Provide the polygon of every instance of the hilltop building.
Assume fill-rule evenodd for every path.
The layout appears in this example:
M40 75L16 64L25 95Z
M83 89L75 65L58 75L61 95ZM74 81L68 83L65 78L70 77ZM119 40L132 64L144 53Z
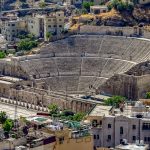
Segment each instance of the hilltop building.
M27 24L28 32L34 34L36 37L43 38L46 40L47 40L46 35L47 32L51 32L52 34L57 35L61 34L61 33L64 29L64 12L60 11L57 12L44 15L41 15L35 14L31 17L28 18Z
M17 36L19 33L19 32L24 31L26 31L26 21L22 19L16 18L12 19L8 18L10 19L5 19L3 22L2 20L1 31L2 34L8 42L15 41Z

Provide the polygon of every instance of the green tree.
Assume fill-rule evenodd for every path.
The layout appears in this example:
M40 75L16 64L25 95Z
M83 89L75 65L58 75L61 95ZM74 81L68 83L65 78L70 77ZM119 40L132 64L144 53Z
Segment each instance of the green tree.
M2 111L0 113L0 122L1 124L5 123L6 119L7 121L8 115L7 117L6 112Z
M46 3L42 1L39 3L39 7L41 8L45 8L46 7Z
M47 42L48 40L49 42L52 37L52 33L51 32L47 32L46 34Z
M147 92L146 95L145 99L146 97L146 99L150 99L150 92Z
M3 125L4 132L5 131L10 132L11 128L12 130L13 125L12 121L9 119L7 119Z
M77 113L73 116L73 120L75 121L79 121L78 122L82 120L84 118L85 114L83 113L77 112L79 113Z
M110 11L112 8L113 8L121 12L122 11L133 11L134 7L134 4L130 2L126 2L122 0L112 0L112 2L111 0L107 6Z
M120 103L123 102L127 101L126 100L126 98L121 96L114 96L112 97L111 97L104 101L105 105L112 106L114 106L118 108Z
M51 115L56 114L58 113L59 109L57 105L55 104L51 104L49 105L48 106L49 112Z
M0 51L0 59L5 58L6 57L6 53L2 51Z
M23 40L22 40L18 43L17 48L19 51L22 50L30 50L35 47L37 47L38 44L37 41L36 41L29 39L25 39Z
M92 2L83 2L83 8L84 8L88 11L90 11L90 6L93 6L95 4Z

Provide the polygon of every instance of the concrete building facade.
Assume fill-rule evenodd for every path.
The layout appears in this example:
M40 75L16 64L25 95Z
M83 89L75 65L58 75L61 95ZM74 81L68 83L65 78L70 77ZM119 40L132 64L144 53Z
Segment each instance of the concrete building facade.
M138 101L134 107L129 106L124 109L124 112L120 112L120 110L115 109L105 106L96 106L87 118L91 121L92 125L93 126L91 131L93 134L94 142L94 146L97 147L114 147L122 143L125 138L129 143L137 143L135 142L141 143L150 144L150 118L149 120L150 114L150 110L145 107L144 105L139 102Z
M24 20L17 19L15 20L7 20L3 22L1 30L2 35L4 36L7 41L12 42L10 41L15 41L17 36L18 35L20 31L26 31L26 21Z
M29 17L27 23L28 21L28 32L33 34L37 37L44 38L46 41L47 39L46 35L47 33L48 32L49 32L56 35L61 34L62 30L63 32L64 26L64 12L60 11L54 13L52 13L45 15L37 15L35 14L31 17Z

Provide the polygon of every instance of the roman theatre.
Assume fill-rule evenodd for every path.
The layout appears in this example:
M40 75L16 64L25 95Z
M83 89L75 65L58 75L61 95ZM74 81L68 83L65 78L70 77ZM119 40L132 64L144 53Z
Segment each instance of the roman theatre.
M82 111L86 112L96 104L101 102L90 99L83 99L78 95L103 95L107 96L116 95L121 95L127 97L128 99L135 100L144 96L147 91L150 91L150 60L149 62L150 54L150 41L147 39L119 36L100 35L75 35L50 43L42 47L37 54L8 58L0 61L0 87L1 101L22 106L27 106L32 109L38 109L42 111L46 111L46 106L51 103L57 103L62 109L66 108L76 111Z

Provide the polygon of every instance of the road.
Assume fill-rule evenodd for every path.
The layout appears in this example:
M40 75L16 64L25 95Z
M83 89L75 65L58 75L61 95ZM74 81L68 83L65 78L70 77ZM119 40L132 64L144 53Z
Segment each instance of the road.
M2 103L0 103L0 111L5 111L7 114L9 118L14 119L15 113L15 106L13 105ZM18 106L17 109L17 114L16 118L19 118L21 116L26 117L34 115L36 115L36 111L32 110L29 110L25 108L21 107Z

